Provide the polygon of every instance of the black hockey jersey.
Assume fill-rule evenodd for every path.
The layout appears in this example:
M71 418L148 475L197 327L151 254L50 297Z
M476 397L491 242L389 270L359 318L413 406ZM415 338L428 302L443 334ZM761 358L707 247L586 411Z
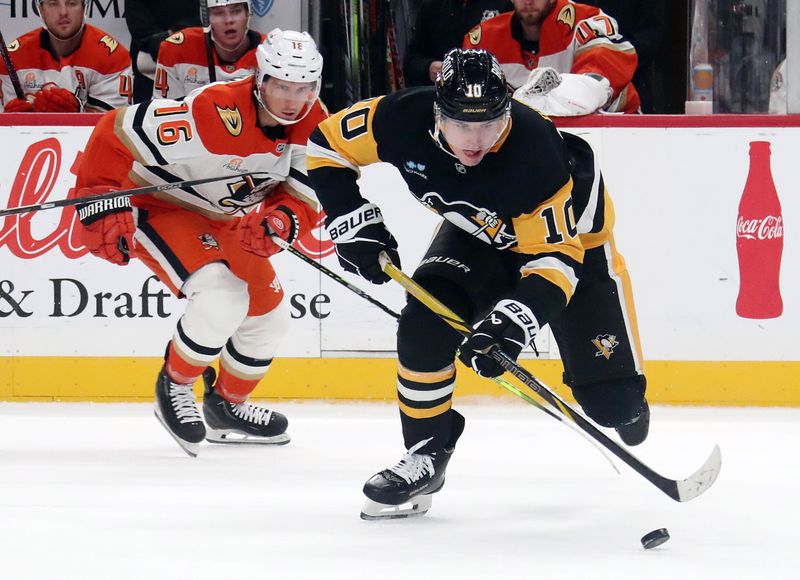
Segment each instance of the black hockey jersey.
M496 144L477 166L465 166L434 138L434 88L425 87L402 90L390 95L360 102L322 122L310 138L307 151L309 176L329 221L358 207L363 201L356 181L363 166L382 161L395 166L417 200L455 225L500 251L513 251L521 255L521 276L535 282L532 286L551 294L555 284L563 293L566 303L574 292L584 251L583 233L594 248L605 231L603 188L590 146L575 136L562 137L550 121L525 105L512 100L511 122Z

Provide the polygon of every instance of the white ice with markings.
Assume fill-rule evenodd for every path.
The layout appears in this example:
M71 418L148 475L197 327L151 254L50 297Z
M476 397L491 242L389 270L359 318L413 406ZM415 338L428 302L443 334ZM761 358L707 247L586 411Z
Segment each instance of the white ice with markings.
M7 580L272 578L281 579L535 578L618 579L792 579L800 577L798 521L800 514L800 409L740 409L653 407L651 437L633 452L665 477L682 478L697 469L717 442L722 448L723 468L717 483L703 496L684 504L674 502L622 463L618 476L594 447L538 410L521 402L456 401L468 424L447 472L447 483L426 517L373 523L360 520L361 486L371 474L398 461L403 454L396 406L386 403L279 403L274 406L289 416L292 443L281 447L203 445L198 459L187 457L155 420L150 404L0 403L0 577ZM644 533L666 526L673 538L660 547L646 552L639 542Z

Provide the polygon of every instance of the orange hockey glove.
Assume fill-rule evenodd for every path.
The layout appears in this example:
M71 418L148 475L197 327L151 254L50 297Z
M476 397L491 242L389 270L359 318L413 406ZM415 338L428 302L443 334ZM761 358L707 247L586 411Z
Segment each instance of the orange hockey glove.
M60 112L64 113L79 112L80 108L80 104L74 94L67 90L59 87L52 83L48 83L39 92L34 95L34 100L33 104L35 112Z
M291 245L300 236L300 221L294 211L286 205L280 204L276 206L271 206L254 211L243 217L238 227L240 243L244 250L259 256L268 257L280 252L281 248L271 240L271 235L276 235Z
M29 101L25 99L21 99L15 98L6 103L4 107L4 112L9 113L32 112L34 108L33 104Z
M91 202L77 206L78 216L82 226L79 230L78 240L94 255L118 265L126 265L130 260L130 252L133 247L133 235L136 229L133 219L132 210L129 197L120 197L115 199ZM104 186L81 188L78 192L78 197L82 197L115 191L115 188Z

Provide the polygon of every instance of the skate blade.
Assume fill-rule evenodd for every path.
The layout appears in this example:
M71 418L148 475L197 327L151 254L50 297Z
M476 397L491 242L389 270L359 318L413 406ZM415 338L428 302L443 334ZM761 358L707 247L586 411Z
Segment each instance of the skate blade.
M209 442L219 444L225 444L262 445L284 445L290 443L290 437L287 432L271 437L260 437L247 434L232 430L218 430L207 428L206 439Z
M193 443L179 438L168 426L160 414L157 407L154 411L155 416L164 428L187 454L191 457L197 457L199 452L200 447L199 443Z
M370 521L390 519L398 519L414 517L420 517L426 514L431 507L432 503L432 495L426 494L414 498L402 504L396 505L384 504L367 499L364 502L360 515L361 519Z

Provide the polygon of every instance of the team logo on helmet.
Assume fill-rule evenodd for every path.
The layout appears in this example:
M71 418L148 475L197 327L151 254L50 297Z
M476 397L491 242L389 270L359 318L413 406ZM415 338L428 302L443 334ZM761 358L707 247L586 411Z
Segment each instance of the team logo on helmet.
M473 45L477 45L480 43L482 34L481 26L479 25L469 31L468 35L470 43Z
M271 8L273 4L273 0L252 0L253 11L256 16L263 17L268 13Z
M216 106L217 111L226 129L232 136L236 137L241 133L243 125L242 118L237 106L233 109L227 107L223 109L222 107Z
M576 15L575 9L573 4L568 4L562 8L557 17L557 22L560 22L564 24L571 30L575 25Z
M595 353L595 357L602 356L609 360L615 349L619 344L615 335L603 334L604 335L599 335L591 341L599 351Z

